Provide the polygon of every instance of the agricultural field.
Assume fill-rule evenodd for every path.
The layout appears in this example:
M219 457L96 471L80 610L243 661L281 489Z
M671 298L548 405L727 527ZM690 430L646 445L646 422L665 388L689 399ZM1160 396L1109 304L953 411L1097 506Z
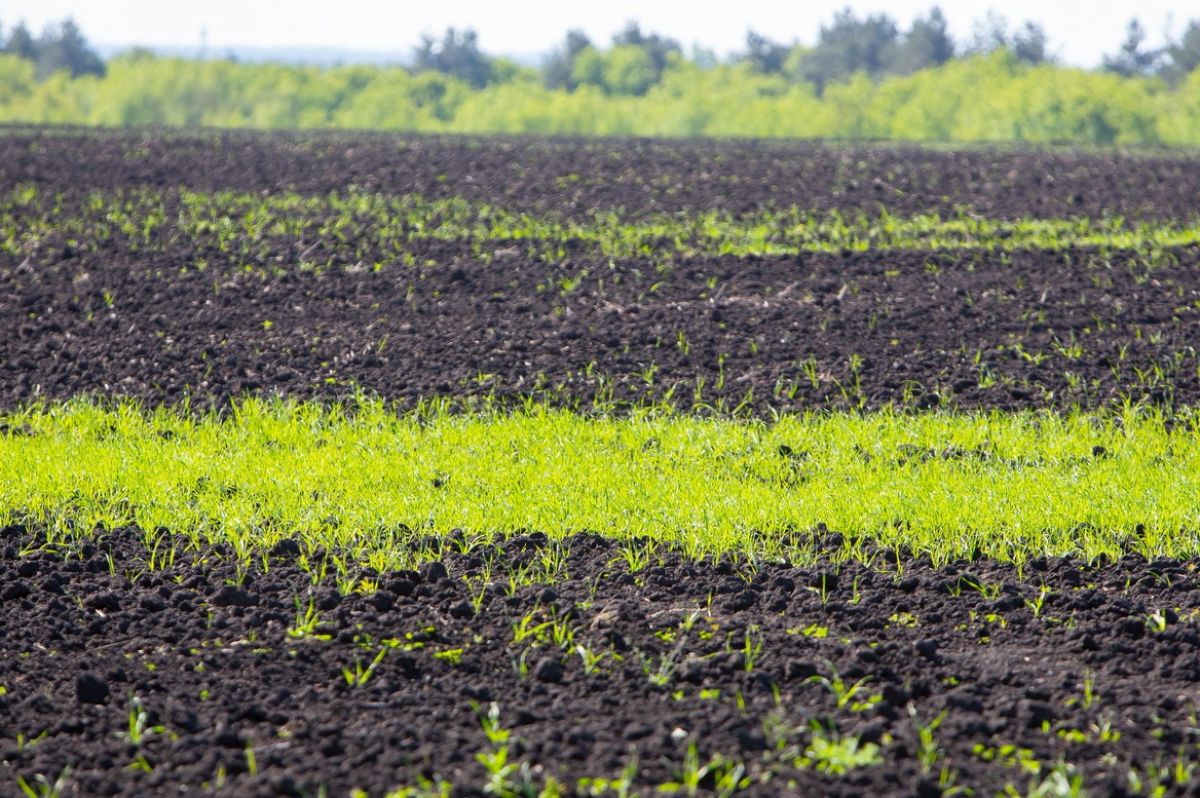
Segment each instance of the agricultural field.
M1184 796L1200 781L1200 221L1200 158L1190 152L347 135L119 132L5 128L0 139L0 796L260 795L265 796Z

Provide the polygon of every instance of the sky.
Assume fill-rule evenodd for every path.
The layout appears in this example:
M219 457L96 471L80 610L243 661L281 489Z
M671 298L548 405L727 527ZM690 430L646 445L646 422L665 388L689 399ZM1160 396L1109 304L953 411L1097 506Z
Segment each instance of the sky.
M210 52L219 54L238 47L327 48L350 51L395 52L398 60L407 58L423 33L438 34L450 26L475 28L485 52L525 57L549 51L560 43L569 28L583 29L596 43L605 43L630 20L637 20L644 30L665 34L688 46L699 45L723 55L742 49L748 28L780 41L813 43L821 25L846 5L861 14L886 12L903 25L935 4L929 0L862 1L858 0L741 0L718 2L699 0L597 0L582 3L563 0L393 0L373 3L368 0L193 0L184 4L173 0L0 0L0 24L6 28L23 19L36 34L46 23L72 16L92 44L110 46L199 47L205 31ZM1117 50L1130 17L1137 16L1150 34L1149 44L1160 44L1168 30L1177 35L1186 23L1191 0L1147 0L1112 2L1071 0L944 0L940 5L957 40L970 38L973 22L995 7L1013 24L1029 19L1045 26L1055 55L1067 64L1089 67L1099 65L1102 55ZM1192 16L1200 17L1200 3Z

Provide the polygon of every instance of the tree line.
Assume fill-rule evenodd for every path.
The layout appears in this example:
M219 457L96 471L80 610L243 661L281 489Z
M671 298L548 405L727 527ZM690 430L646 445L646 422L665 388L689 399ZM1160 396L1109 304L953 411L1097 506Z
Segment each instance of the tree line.
M1147 47L1144 27L1131 20L1123 44L1092 71L1057 64L1044 31L1032 23L1013 26L994 13L979 22L969 42L955 42L936 7L903 29L887 15L859 16L844 10L821 28L814 44L784 43L750 31L742 51L724 60L700 49L686 53L679 42L630 23L602 47L575 30L536 69L484 53L473 30L424 37L406 66L350 66L329 68L158 57L141 49L101 62L70 20L51 27L35 41L22 24L8 33L0 61L0 121L118 125L156 124L280 128L364 128L408 131L608 135L866 137L924 140L1014 140L1089 143L1200 143L1200 21L1189 22L1181 36L1158 49Z
M969 42L955 42L941 9L935 6L926 14L915 18L906 31L888 14L857 16L849 7L837 13L831 22L821 27L815 44L808 48L798 42L783 43L749 30L744 50L734 55L730 62L748 64L758 73L781 75L811 84L819 95L828 84L862 73L876 80L936 67L956 58L970 58L1006 49L1020 62L1035 65L1054 61L1045 29L1031 21L1012 27L1004 17L992 11L976 23ZM583 31L569 31L562 45L545 58L540 73L546 88L574 90L582 86L595 86L611 94L641 95L658 83L671 65L689 58L678 41L653 33L643 33L636 22L631 22L604 48L593 43ZM1158 49L1146 46L1147 31L1136 17L1129 22L1123 43L1116 52L1104 55L1101 70L1124 76L1160 76L1176 84L1200 65L1200 20L1189 21L1181 37ZM480 50L475 32L450 29L440 40L426 35L415 51L414 71L434 70L457 77L478 88L509 78L513 66L502 59L492 59ZM711 52L695 51L689 59L702 66L715 66L718 58Z

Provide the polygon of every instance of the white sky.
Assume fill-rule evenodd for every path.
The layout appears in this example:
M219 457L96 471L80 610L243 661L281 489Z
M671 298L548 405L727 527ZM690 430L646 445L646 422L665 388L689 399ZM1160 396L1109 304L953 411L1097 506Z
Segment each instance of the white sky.
M439 33L449 26L476 28L485 52L526 55L546 51L559 44L568 28L582 28L595 42L604 43L631 18L640 21L643 30L667 34L686 45L699 44L725 54L742 48L748 27L781 41L813 42L821 25L847 4L860 14L886 12L904 24L935 4L929 0L725 0L719 3L694 0L397 0L374 2L363 0L187 0L0 0L0 24L6 29L23 18L36 34L48 22L72 16L91 42L104 45L199 46L202 30L207 30L210 52L232 47L315 47L368 51L393 51L405 59L422 33ZM945 0L940 4L958 41L968 40L973 22L995 6L1013 24L1029 19L1045 26L1055 54L1068 63L1083 66L1098 65L1102 54L1116 50L1130 18L1137 15L1150 33L1150 44L1160 44L1166 29L1178 34L1190 16L1200 17L1198 0L1089 0Z

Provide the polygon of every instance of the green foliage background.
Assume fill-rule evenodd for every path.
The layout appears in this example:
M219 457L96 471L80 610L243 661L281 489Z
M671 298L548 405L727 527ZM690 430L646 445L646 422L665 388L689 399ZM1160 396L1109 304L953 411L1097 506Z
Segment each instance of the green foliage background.
M110 60L104 77L58 72L39 83L34 64L12 55L0 55L0 122L120 126L143 125L285 128L374 129L413 132L606 135L885 138L902 140L1067 142L1081 144L1200 144L1200 69L1172 85L1158 77L1128 77L1048 64L1029 65L1004 49L877 81L862 73L827 86L819 96L810 83L757 72L748 63L705 65L676 58L652 86L646 65L617 48L606 60L578 62L579 70L596 72L596 81L573 89L547 88L537 71L502 62L495 81L480 89L436 71L413 73L401 67L358 66L325 68L162 58L136 53Z

